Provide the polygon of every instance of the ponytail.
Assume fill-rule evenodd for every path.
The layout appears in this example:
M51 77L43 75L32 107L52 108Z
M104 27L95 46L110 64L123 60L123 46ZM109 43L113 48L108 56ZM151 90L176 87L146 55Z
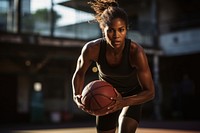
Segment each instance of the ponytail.
M100 28L104 28L106 25L110 24L111 20L115 18L122 18L125 22L127 26L128 22L127 15L123 9L119 7L119 3L118 5L117 1L113 0L95 0L92 2L88 2L88 3L94 11L95 13L95 20L99 23L100 27Z

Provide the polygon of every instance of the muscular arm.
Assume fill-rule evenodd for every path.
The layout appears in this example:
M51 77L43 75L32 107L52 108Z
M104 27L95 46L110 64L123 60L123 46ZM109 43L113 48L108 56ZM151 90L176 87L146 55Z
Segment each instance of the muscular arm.
M82 91L84 86L85 76L85 74L87 71L93 60L94 62L98 56L98 42L96 41L94 42L90 42L84 46L79 57L77 61L76 69L73 75L72 80L73 97L75 102L77 103L77 96L81 96Z
M135 45L137 47L131 48L134 50L131 50L131 64L135 66L137 70L137 73L138 79L143 90L143 91L138 94L133 96L127 97L123 99L125 104L128 105L135 105L144 103L148 101L149 101L154 98L154 84L152 78L152 77L148 63L147 58L145 54L143 49L139 46Z
M91 61L89 60L85 60L83 56L85 55L81 54L78 59L77 62L76 70L73 76L72 81L73 94L74 96L77 95L81 95L82 89L84 84L85 74L88 68L91 63Z

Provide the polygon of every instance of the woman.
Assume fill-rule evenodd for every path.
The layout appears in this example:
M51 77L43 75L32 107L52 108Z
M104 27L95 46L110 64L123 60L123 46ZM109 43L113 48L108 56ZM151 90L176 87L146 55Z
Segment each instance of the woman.
M96 0L89 3L96 13L95 17L100 26L104 37L88 42L83 48L77 62L76 70L74 74L72 79L73 95L74 100L78 107L87 112L80 100L83 87L84 87L85 75L87 70L93 61L96 62L98 68L99 74L99 78L108 82L113 85L116 89L118 94L115 105L108 107L108 110L106 114L102 116L96 116L97 132L100 133L115 133L117 127L118 125L118 133L134 133L137 129L140 118L141 108L141 104L151 100L154 98L154 87L150 70L148 64L147 58L144 52L143 48L136 43L126 38L128 23L127 15L123 9L119 7L117 2L114 0Z

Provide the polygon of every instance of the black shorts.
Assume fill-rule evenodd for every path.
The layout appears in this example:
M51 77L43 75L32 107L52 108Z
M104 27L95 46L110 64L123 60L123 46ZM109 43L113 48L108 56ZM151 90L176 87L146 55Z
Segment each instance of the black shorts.
M118 110L118 111L102 116L97 116L96 119L97 129L101 131L106 131L116 128L118 124L118 119L120 114L121 116L122 110ZM123 107L125 108L129 108L125 111L123 111L123 115L124 117L128 117L133 119L137 121L139 123L141 115L142 107L142 105L134 105L136 106ZM137 88L132 89L126 93L127 92L120 92L123 97L130 96L138 93L142 90L141 87L137 87Z

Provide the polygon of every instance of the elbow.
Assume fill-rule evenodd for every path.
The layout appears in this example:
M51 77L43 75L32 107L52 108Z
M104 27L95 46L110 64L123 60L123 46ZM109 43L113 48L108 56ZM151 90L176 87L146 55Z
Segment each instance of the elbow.
M154 90L147 90L145 91L146 93L146 97L145 95L146 99L145 97L146 101L147 102L153 100L155 98L155 94Z
M151 90L149 96L150 94L150 100L153 100L155 97L155 90L153 88L152 92Z
M154 99L155 97L155 93L154 89L149 90L145 91L147 92L147 101L150 101Z
M152 93L151 96L150 100L151 99L152 101L155 97L155 93Z

